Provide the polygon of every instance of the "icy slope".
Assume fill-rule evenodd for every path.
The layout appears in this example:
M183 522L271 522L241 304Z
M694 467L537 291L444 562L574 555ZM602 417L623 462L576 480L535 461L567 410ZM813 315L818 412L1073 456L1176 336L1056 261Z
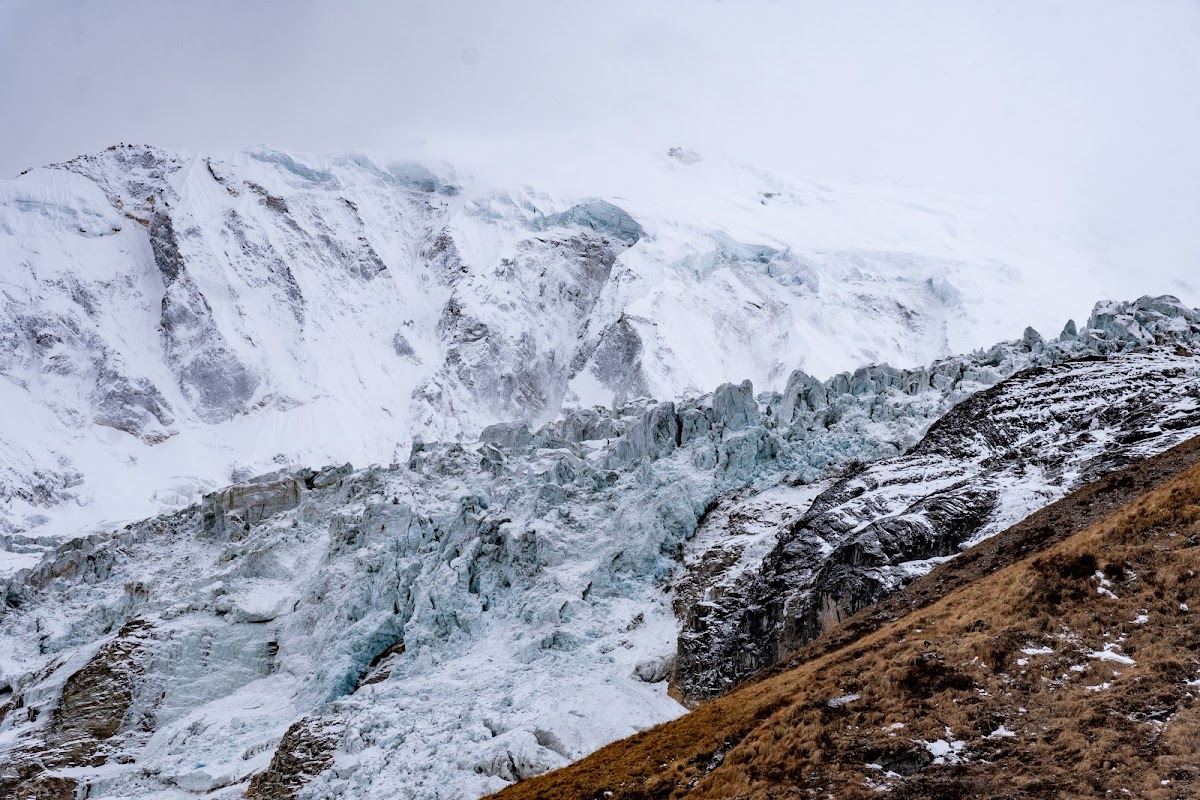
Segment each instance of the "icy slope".
M282 466L339 461L392 463L414 439L472 439L488 423L517 418L539 425L566 407L697 395L724 381L752 380L759 389L779 389L795 367L823 377L864 362L921 363L1011 335L1011 319L1054 325L1112 283L1088 265L1101 247L1059 219L1035 223L1037 208L980 205L954 198L915 198L899 188L803 184L675 151L645 165L621 165L608 184L557 193L457 178L449 168L379 163L359 155L302 158L263 148L224 156L183 156L148 147L120 146L0 183L0 530L55 537L186 505L208 489Z
M701 398L574 411L534 431L522 422L489 426L475 443L416 444L404 462L385 468L281 471L213 493L199 505L103 534L69 540L0 584L5 603L0 628L0 790L54 784L95 797L252 796L470 798L563 764L613 740L683 712L667 694L668 678L718 672L726 662L700 659L678 643L674 603L688 600L689 565L711 551L724 564L745 533L755 544L735 553L737 575L767 574L776 549L790 546L789 527L770 529L770 517L812 516L818 504L848 518L874 508L890 519L898 499L920 489L922 464L957 442L963 479L1003 495L987 512L997 525L1066 492L1084 471L1161 448L1196 431L1200 368L1188 349L1200 345L1200 315L1170 298L1145 298L1135 303L1100 305L1084 329L1046 343L1034 335L911 371L871 366L821 382L798 371L781 392L754 393L750 384L725 384ZM1043 410L1061 424L1044 426L1016 417L1017 432L1034 429L1038 447L1064 447L1081 428L1090 432L1087 446L1066 447L1057 477L1042 469L1009 469L993 481L973 423L926 430L961 399L1003 425L1015 392L1050 399L1030 412L1040 424ZM900 582L926 568L901 546L870 565ZM861 487L830 479L847 461L896 457L926 437L912 455L868 467ZM1096 395L1116 389L1144 402L1134 413L1096 414ZM7 549L30 556L47 544L12 536ZM977 526L946 545L950 550L987 528ZM727 614L715 598L702 598L717 616ZM720 516L741 521L714 532ZM925 528L913 517L915 548ZM830 535L826 556L843 543ZM671 665L678 646L687 663Z

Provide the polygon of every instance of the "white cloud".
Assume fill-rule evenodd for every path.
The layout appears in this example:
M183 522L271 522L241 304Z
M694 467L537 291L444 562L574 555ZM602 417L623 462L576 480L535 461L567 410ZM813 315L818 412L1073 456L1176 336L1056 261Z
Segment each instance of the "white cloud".
M1200 250L1194 219L1200 204L1200 105L1196 101L1196 76L1200 74L1200 6L1188 2L820 3L691 0L560 2L237 2L165 3L148 0L0 0L1 175L123 141L146 141L187 150L225 149L259 142L304 151L366 149L389 154L432 154L476 170L521 173L523 180L600 177L624 151L657 152L675 143L804 176L878 179L1051 199L1097 230L1124 229L1148 267L1166 263L1180 280Z

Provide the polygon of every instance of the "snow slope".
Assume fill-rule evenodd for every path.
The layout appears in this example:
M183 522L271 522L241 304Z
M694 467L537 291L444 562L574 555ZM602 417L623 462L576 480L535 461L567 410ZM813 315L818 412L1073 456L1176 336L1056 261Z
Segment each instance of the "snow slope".
M901 188L795 181L677 149L645 163L619 164L608 182L552 192L455 176L451 167L379 162L362 155L300 157L262 148L219 156L175 154L149 147L124 145L0 182L0 532L55 538L183 506L219 485L283 466L330 462L389 463L400 459L414 439L472 439L486 424L514 418L543 423L565 408L702 394L721 382L751 379L759 389L780 389L793 368L823 376L867 362L923 363L1015 334L1013 320L1053 326L1129 277L1095 258L1105 243L1027 205L922 195Z

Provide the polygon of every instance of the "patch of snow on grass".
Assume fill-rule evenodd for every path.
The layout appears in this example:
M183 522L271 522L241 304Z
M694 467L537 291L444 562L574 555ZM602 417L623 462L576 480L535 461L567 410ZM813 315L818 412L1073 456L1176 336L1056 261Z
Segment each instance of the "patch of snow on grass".
M1114 645L1106 645L1105 649L1088 653L1087 657L1099 660L1118 663L1129 666L1135 665L1135 661L1127 656L1115 652L1111 649Z
M1033 656L1038 655L1050 655L1054 653L1054 649L1051 647L1029 647L1025 648L1022 648L1021 652L1027 655Z

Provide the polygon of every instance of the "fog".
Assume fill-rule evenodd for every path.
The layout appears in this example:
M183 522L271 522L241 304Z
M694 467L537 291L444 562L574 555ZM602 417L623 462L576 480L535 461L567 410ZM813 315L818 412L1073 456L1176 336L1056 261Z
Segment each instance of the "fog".
M516 2L152 2L148 0L0 0L0 177L119 142L147 142L188 151L211 151L260 144L313 153L360 149L392 156L438 157L470 170L506 171L528 183L573 171L581 182L627 152L658 152L674 144L803 177L882 180L915 186L1056 200L1098 228L1117 227L1146 245L1147 260L1178 272L1200 255L1200 155L1200 4L1188 2L785 3L760 1Z

